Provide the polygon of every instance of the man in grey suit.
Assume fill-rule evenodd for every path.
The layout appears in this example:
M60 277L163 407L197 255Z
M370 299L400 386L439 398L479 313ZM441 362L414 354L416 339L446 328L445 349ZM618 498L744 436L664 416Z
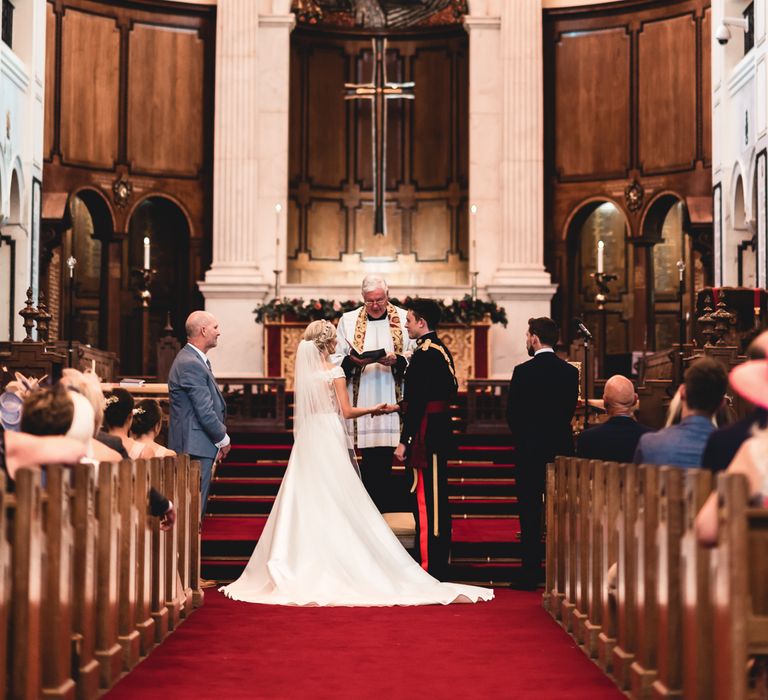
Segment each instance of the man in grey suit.
M214 376L206 353L212 348L216 347L220 333L218 322L213 315L205 311L194 311L188 317L185 327L188 342L177 355L170 370L168 382L170 409L168 447L178 453L186 453L201 463L201 519L205 512L211 481L214 459L225 457L230 448L230 439L227 433L225 423L226 404Z

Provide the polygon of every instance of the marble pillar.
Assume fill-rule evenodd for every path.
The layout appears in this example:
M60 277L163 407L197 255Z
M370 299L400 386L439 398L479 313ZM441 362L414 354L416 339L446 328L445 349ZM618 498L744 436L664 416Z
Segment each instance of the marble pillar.
M275 259L277 238L282 238L281 250L285 251L285 215L287 198L289 51L289 38L295 19L282 1L256 3L251 0L218 0L217 7L216 77L214 149L213 257L212 266L199 286L205 298L205 307L217 317L222 331L219 347L211 352L211 361L218 376L263 376L263 328L254 322L253 309L274 291L274 269L285 268L284 263ZM275 213L275 204L280 204L283 214L279 228Z
M495 301L506 308L509 319L508 328L494 327L491 334L491 372L495 377L508 376L515 364L527 359L524 340L528 317L550 316L552 297L556 289L543 265L543 61L540 0L519 0L513 4L494 0L473 0L465 23L470 39L470 202L477 204L477 266L480 286Z

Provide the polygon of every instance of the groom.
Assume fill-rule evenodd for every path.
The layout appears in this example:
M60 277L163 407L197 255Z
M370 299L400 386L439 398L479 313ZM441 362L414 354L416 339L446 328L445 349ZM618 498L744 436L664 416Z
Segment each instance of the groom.
M437 579L444 580L447 574L452 528L447 486L447 460L453 441L450 412L450 404L455 398L458 387L453 359L450 352L435 332L441 317L441 309L435 301L428 299L414 299L407 315L406 327L409 335L417 344L405 376L403 410L403 428L400 442L395 451L395 457L404 461L413 471L413 490L416 495L415 512L417 548L419 552L421 566Z

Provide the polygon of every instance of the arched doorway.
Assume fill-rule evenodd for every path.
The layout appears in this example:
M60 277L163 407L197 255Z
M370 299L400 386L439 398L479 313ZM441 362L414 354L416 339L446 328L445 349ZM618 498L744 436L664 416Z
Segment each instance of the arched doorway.
M594 335L597 343L596 353L601 375L631 371L630 338L631 305L628 300L631 287L631 247L627 244L628 230L627 221L623 211L613 201L598 199L581 205L571 217L567 230L570 289L565 301L562 337L565 342L573 338L572 318L581 318ZM603 273L616 275L616 279L610 282L604 310L599 310L596 301L598 290L593 275L597 270L598 246L601 241L603 245Z
M198 299L191 289L189 260L190 228L187 217L179 205L164 196L152 196L140 202L131 214L123 257L127 275L131 278L131 293L121 310L121 361L123 374L141 374L141 353L141 309L136 293L139 280L137 271L144 265L144 239L149 239L150 268L154 270L150 291L152 296L150 306L150 348L154 349L170 316L171 325L180 341L184 339L184 321L192 308L199 308ZM156 373L156 354L151 350L149 360L149 374Z
M649 257L650 266L649 277L652 281L649 314L650 347L654 349L666 349L679 342L681 334L680 301L680 262L685 266L683 310L691 309L691 282L694 272L692 262L690 239L684 235L688 227L688 213L684 202L674 193L661 194L650 206L643 222L643 239L652 244L652 251Z

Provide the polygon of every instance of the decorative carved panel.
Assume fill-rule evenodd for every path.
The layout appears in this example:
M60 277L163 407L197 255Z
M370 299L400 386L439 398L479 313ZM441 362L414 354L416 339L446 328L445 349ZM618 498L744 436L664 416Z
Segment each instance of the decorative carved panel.
M54 136L54 98L56 59L55 51L47 50L45 56L45 85L44 108L44 142L43 151L46 156L50 154L53 146ZM46 3L46 43L48 47L55 47L56 19L52 5Z
M134 24L130 36L130 48L128 72L128 159L136 171L175 173L191 176L198 174L203 162L203 127L204 45L196 30L145 24Z
M699 112L702 121L701 138L704 161L707 165L711 165L712 155L712 121L711 98L711 37L712 15L711 8L706 8L701 23L701 54L700 62L701 68L700 107Z
M344 212L339 201L328 201L314 200L307 213L308 231L307 249L311 252L313 259L325 260L338 258L344 246Z
M597 31L566 33L560 36L555 47L555 167L562 179L583 177L589 175L605 177L623 176L629 167L630 153L630 63L631 41L625 26Z
M118 153L119 57L120 33L114 18L69 9L62 17L61 116L61 158L67 162L112 169Z
M639 161L644 172L652 172L677 168L691 168L696 160L697 122L696 76L697 60L696 27L695 17L691 14L645 23L638 36L639 51L638 72L639 102L638 137Z

